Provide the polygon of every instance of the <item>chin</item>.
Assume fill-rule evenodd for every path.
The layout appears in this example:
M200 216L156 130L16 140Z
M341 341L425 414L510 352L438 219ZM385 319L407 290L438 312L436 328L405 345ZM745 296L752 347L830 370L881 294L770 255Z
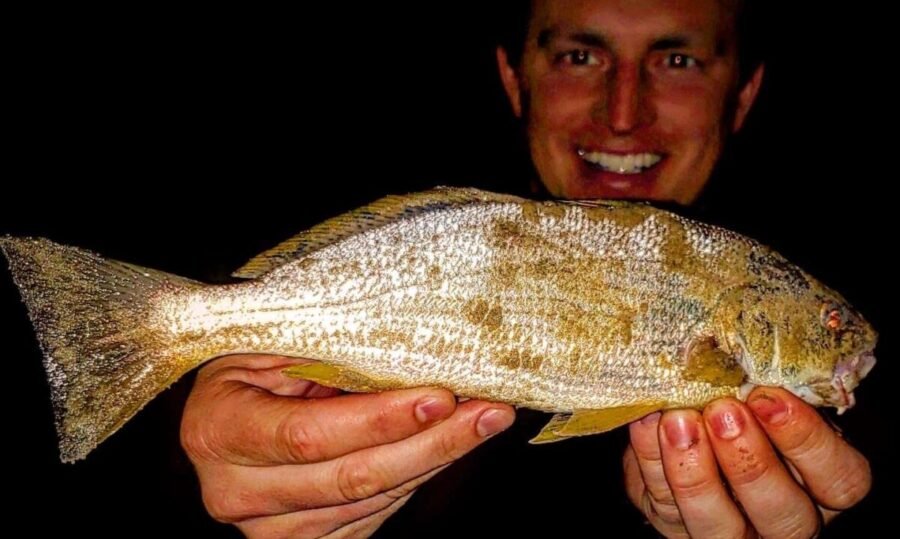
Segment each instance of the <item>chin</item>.
M651 200L661 198L657 175L647 172L636 174L621 174L604 171L588 171L563 184L561 190L561 197L573 199L630 199Z

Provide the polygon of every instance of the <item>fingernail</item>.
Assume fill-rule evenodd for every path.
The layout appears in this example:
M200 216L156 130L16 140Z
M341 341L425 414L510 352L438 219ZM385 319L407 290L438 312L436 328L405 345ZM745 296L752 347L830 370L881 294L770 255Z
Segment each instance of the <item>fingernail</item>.
M647 426L651 426L655 424L659 421L661 414L660 412L655 412L646 416L640 421L642 425Z
M477 421L476 430L479 436L486 437L496 434L506 429L511 426L515 418L514 414L510 413L509 411L497 409L490 409L483 413Z
M696 421L685 415L681 414L677 414L672 418L667 420L663 425L665 436L669 444L680 450L684 451L691 448L699 442L699 427Z
M445 418L450 413L450 407L445 399L441 399L433 397L426 397L417 403L415 410L416 419L423 424L440 419Z
M785 422L788 416L786 403L781 399L773 395L766 393L759 393L748 404L756 416L765 422L773 425L777 425Z
M738 437L744 429L745 423L745 419L741 411L732 403L725 402L717 404L708 418L708 422L711 429L716 436L725 440L732 440Z

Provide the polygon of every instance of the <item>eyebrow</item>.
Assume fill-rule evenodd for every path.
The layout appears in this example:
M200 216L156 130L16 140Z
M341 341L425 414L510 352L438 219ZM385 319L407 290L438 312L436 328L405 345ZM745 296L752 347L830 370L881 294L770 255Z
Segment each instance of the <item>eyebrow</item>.
M579 31L563 36L558 29L545 29L539 33L537 42L540 48L546 48L553 41L557 39L564 38L587 46L607 48L609 42L602 34L588 31Z
M610 49L610 41L603 34L592 31L576 31L566 35L562 35L558 28L554 28L542 30L539 34L537 39L538 47L544 49L549 46L551 42L557 39L565 39L589 47L603 48ZM691 45L692 39L688 36L681 34L671 34L656 39L651 45L650 50L668 50L687 47Z

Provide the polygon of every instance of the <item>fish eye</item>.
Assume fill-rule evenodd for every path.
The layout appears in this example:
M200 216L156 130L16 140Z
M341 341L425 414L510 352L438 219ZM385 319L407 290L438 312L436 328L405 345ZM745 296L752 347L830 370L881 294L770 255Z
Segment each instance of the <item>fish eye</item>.
M827 304L823 306L822 313L822 324L831 331L837 331L843 328L845 318L843 311L840 307L832 304Z

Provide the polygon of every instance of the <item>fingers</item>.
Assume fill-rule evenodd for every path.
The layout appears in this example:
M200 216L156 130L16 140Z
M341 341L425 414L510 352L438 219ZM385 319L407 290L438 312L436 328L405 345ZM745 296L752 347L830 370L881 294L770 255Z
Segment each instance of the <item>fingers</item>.
M668 537L688 536L673 495L665 476L658 433L660 414L654 413L630 425L631 448L634 455L634 461L640 473L640 483L634 478L628 478L628 468L626 468L626 479L632 501L645 515L659 532ZM642 486L642 491L638 491L638 485Z
M333 532L337 534L348 532L353 525L357 525L371 515L377 521L375 527L401 507L414 493L417 488L448 466L442 466L423 476L414 479L396 488L369 499L350 504L299 512L248 519L236 524L249 538L266 537L312 537L319 538Z
M748 404L774 445L797 470L806 486L819 504L833 510L847 509L860 501L868 492L871 486L871 473L868 461L833 430L814 409L787 391L773 388L760 388L751 393Z
M227 382L212 398L209 406L191 406L192 415L185 414L183 431L191 435L184 442L188 451L200 456L250 466L311 463L330 460L363 448L389 443L408 437L451 415L456 405L453 395L446 390L422 388L371 394L346 395L327 399L298 399L273 395L263 390L237 382Z
M219 468L215 492L204 492L204 498L227 506L210 508L221 517L238 520L259 516L293 512L345 504L376 497L454 461L473 449L491 435L508 427L515 417L512 409L506 406L478 401L471 401L461 404L455 414L441 424L402 441L361 450L337 459L310 465L263 467L230 466L225 473ZM227 494L240 491L243 485L244 496L239 498ZM253 485L252 494L246 491L246 485ZM202 477L204 471L201 465L198 470Z
M653 438L653 416L631 426L631 445L624 458L627 491L631 501L640 507L659 531L668 536L689 532L691 536L743 536L756 532L767 537L811 536L817 532L822 520L828 522L837 512L858 502L870 490L871 474L867 460L846 442L808 405L788 392L780 389L763 388L751 393L747 407L732 399L723 399L710 404L701 417L696 411L674 411L665 413L659 421L657 446ZM719 469L732 488L730 493L720 480ZM675 502L677 513L670 512L669 498ZM679 533L678 525L683 521L685 530ZM823 507L816 507L811 496ZM782 463L779 453L787 459Z
M626 448L623 458L623 465L626 493L629 499L635 507L640 508L643 495L646 489L642 478L641 473L633 447L629 444Z
M512 407L473 400L457 405L454 395L442 389L422 388L379 393L310 398L334 395L333 390L306 381L289 379L282 374L283 367L303 360L274 356L232 356L214 362L199 372L182 421L182 443L197 470L207 511L217 520L239 524L248 537L351 537L369 534L409 499L415 489L434 474L513 422L515 415Z
M378 529L388 517L394 513L408 501L412 494L407 495L394 501L391 505L379 512L367 516L333 532L321 539L349 539L363 537L368 537Z
M743 537L747 535L747 522L721 481L715 455L704 427L700 413L694 410L676 410L664 414L660 422L659 439L665 476L686 528L692 537Z
M382 500L367 500L354 505L257 518L235 523L238 528L250 539L270 538L308 538L367 537L412 496L413 492L398 498L386 498ZM365 534L361 533L368 529L372 530Z
M819 529L819 515L810 498L785 468L769 443L766 434L757 423L749 409L734 399L722 399L712 403L704 410L703 417L710 440L721 470L754 527L763 537L782 537L811 536Z

